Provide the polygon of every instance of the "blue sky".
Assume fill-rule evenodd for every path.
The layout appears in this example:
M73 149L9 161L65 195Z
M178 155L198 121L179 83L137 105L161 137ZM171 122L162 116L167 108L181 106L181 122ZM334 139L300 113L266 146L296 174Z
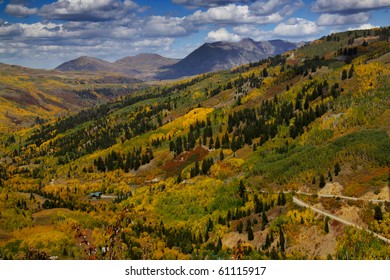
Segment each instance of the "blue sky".
M48 1L0 0L0 62L21 65L34 68L53 68L65 61L85 55L111 61L127 56L144 52L155 53L168 57L183 58L205 42L222 41L237 41L249 37L256 40L283 39L293 41L306 41L315 39L333 32L355 29L365 29L377 26L390 26L390 0L243 0L239 1L225 0L55 0Z

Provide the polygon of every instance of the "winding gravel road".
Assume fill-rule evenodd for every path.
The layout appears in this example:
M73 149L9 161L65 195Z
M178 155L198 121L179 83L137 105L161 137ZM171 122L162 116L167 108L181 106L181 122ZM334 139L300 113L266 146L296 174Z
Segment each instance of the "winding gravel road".
M390 239L371 231L363 228L353 223L341 218L329 213L319 209L312 206L293 196L293 202L298 205L307 208L309 208L315 212L328 217L332 219L336 220L347 225L353 226L359 229L364 230L374 235L380 239L384 241L389 244L390 244Z

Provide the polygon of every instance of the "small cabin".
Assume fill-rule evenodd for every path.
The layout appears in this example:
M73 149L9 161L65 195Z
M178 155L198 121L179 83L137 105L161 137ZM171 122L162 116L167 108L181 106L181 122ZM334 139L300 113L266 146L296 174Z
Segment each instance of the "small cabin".
M100 199L102 194L102 192L94 192L90 194L89 197L92 198Z

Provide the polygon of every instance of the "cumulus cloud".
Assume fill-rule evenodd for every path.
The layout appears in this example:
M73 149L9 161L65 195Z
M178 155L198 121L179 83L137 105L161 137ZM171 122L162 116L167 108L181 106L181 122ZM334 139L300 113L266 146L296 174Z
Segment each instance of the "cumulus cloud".
M17 17L22 17L22 18L26 17L30 15L37 14L38 10L37 8L29 8L20 4L13 4L11 3L6 6L5 12L10 15Z
M191 15L187 17L188 21L200 24L208 23L227 24L237 24L244 23L261 24L280 22L283 18L279 13L273 13L269 15L262 16L258 16L252 13L249 7L245 5L241 6L234 4L230 4L225 6L210 8L206 11L198 10Z
M20 17L26 17L30 15L37 14L46 19L70 20L85 21L101 21L119 19L130 12L139 9L143 9L134 2L130 0L118 1L120 0L57 0L56 2L44 5L39 8L30 8L20 1L14 1L6 6L5 12L13 16Z
M302 0L270 0L266 1L258 1L254 2L251 6L251 10L252 10L254 14L261 15L268 15L274 13L278 13L284 16L285 15L290 15L299 8L303 6L304 4Z
M258 41L263 40L265 40L271 37L272 33L268 31L264 31L259 29L255 26L251 25L244 25L246 24L242 25L234 26L233 31L242 38L251 38Z
M51 4L45 5L40 8L40 15L47 19L52 19L86 21L103 21L117 19L123 16L132 10L133 10L139 7L134 1L126 0L124 2L116 0L86 0L82 1L78 0L59 0Z
M236 34L229 33L225 28L221 28L215 31L210 31L205 39L206 42L227 41L231 41L236 42L240 40L242 38Z
M320 16L317 20L317 24L322 26L339 25L352 24L363 23L367 22L370 18L370 14L365 12L359 12L361 13L347 15L337 14L331 14L327 13L320 15Z
M0 36L1 40L9 40L19 35L23 32L22 29L19 25L11 24L6 23L8 22L2 21L0 23Z
M154 16L150 16L152 17L147 18L142 25L142 31L149 36L166 36L168 37L172 36L174 37L187 35L191 31L191 27L184 20L184 18L172 17Z
M165 47L173 45L174 39L170 38L158 38L156 39L147 39L141 40L131 43L132 46L135 47L141 48L150 47L154 48L159 47Z
M239 1L233 0L172 0L173 3L184 6L193 8L196 7L215 7L223 5L225 5L233 3L241 3L245 4L246 3L252 2L255 0L243 0Z
M342 1L338 0L316 0L312 7L312 11L317 12L327 12L329 13L348 12L352 13L360 10L364 10L364 11L382 8L390 7L390 0L345 0Z
M283 22L277 25L274 30L274 34L281 36L290 37L303 37L317 34L318 33L323 29L319 27L318 27L315 22L311 21L301 18L292 18L287 21L288 22Z

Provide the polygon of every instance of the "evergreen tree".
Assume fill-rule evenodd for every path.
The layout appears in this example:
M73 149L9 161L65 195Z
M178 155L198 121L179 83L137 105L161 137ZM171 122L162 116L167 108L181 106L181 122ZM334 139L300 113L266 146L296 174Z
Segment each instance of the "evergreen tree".
M319 187L322 188L326 185L326 183L325 178L323 174L321 174L320 177Z
M268 77L268 73L267 68L263 68L262 75L264 78Z
M170 141L170 151L175 151L175 143L172 141Z
M265 243L263 247L263 249L268 249L270 247L271 243L269 236L269 234L267 234L266 237Z
M222 148L220 151L220 161L223 161L224 159L224 154Z
M248 229L247 234L248 232L248 240L250 241L254 240L254 235L253 230L251 225Z
M243 230L243 225L242 221L240 221L237 227L237 231L241 234Z
M254 199L255 205L255 211L253 212L257 213L261 213L263 210L263 202L259 199L258 195L255 195Z
M95 165L99 171L104 172L105 172L106 169L105 166L103 159L100 157L99 157Z
M219 236L218 242L216 248L216 252L218 252L222 250L222 241L220 237Z
M347 71L345 68L342 72L341 79L342 80L348 79L347 78L348 76Z
M200 171L199 170L199 162L197 161L196 160L194 168L194 173L196 177L198 175Z
M264 209L263 208L262 215L262 229L264 230L266 226L268 223L268 219Z
M209 145L209 149L211 150L213 148L214 142L213 138L211 137L210 136Z
M378 205L376 205L374 209L375 212L374 217L375 220L379 221L383 220L383 215L381 207Z
M176 183L178 184L182 182L182 178L181 173L180 171L179 174L177 178Z
M220 149L221 146L219 137L217 135L215 143L215 149Z
M335 176L338 176L339 172L341 171L340 164L337 162L334 167L334 170Z
M352 78L352 77L354 73L354 65L352 64L349 70L348 75L348 79Z
M324 226L324 230L326 234L329 233L329 219L330 221L329 217L326 217L325 220Z

